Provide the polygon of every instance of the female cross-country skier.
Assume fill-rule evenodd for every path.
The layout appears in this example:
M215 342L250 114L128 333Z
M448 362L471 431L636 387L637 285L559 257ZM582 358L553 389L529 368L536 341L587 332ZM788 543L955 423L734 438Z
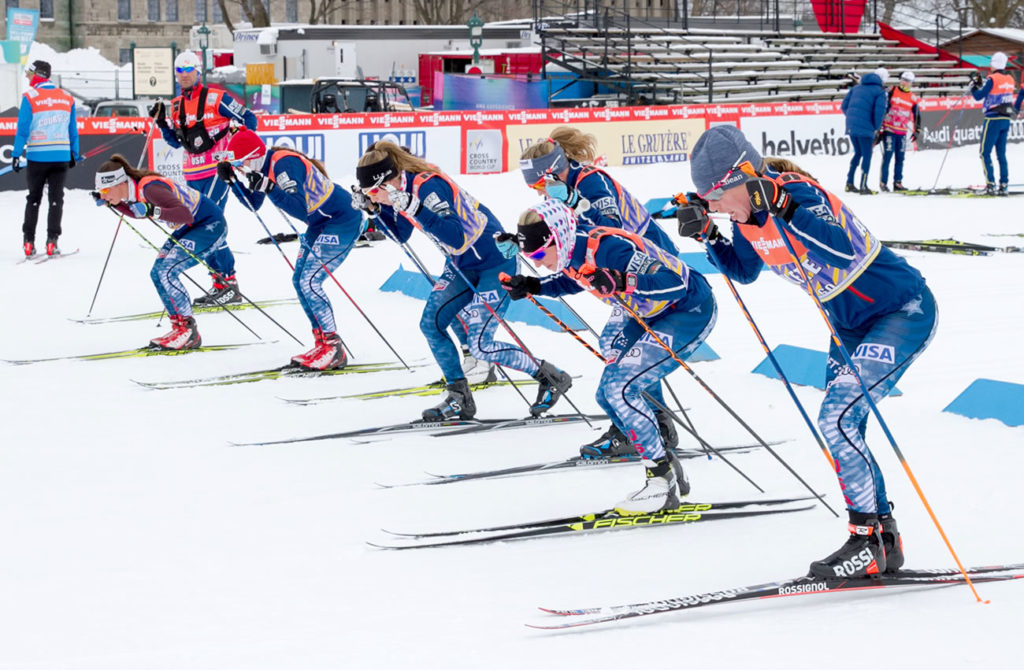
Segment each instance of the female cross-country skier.
M681 361L691 355L708 335L716 322L716 304L706 279L676 257L639 236L619 228L578 226L574 211L560 201L549 199L526 210L519 219L518 236L521 249L535 265L556 273L542 279L521 275L506 278L502 284L514 300L531 295L559 296L589 290L600 298L624 301L659 337L650 336L641 323L630 315L619 336L621 343L613 357L607 358L596 399L631 445L644 458L646 485L615 506L620 514L639 514L678 507L680 497L689 493L689 483L673 452L665 448L654 410L642 393L680 366L657 339L671 347Z
M937 325L937 305L920 272L878 242L846 205L793 164L781 159L764 159L737 128L721 125L708 130L697 142L691 156L691 178L700 195L689 194L690 206L679 209L680 234L707 242L708 257L727 276L744 284L755 281L764 267L807 290L802 277L781 236L785 233L826 312L876 402L888 395L905 371L930 343ZM849 540L834 553L810 565L811 574L821 577L852 577L898 570L904 562L902 544L881 471L864 438L869 409L860 385L832 342L826 370L827 387L817 422L830 450L849 512ZM733 223L730 242L707 217L707 211L728 213Z
M530 146L521 154L520 169L526 184L547 198L557 200L574 209L580 226L597 226L617 228L639 235L665 252L677 256L678 251L674 243L651 218L646 209L634 195L604 170L592 164L598 155L596 136L563 126L553 130L548 138ZM606 432L593 441L581 447L580 452L583 457L596 459L635 453L633 445L613 422ZM616 340L629 319L624 310L613 301L608 301L612 308L612 313L600 336L601 350L607 357L615 357ZM672 420L660 410L655 410L666 447L670 449L678 446L678 436ZM647 390L660 404L665 405L664 391L658 382Z
M98 205L108 205L123 215L138 219L148 218L167 225L174 230L161 248L150 274L162 302L170 317L173 329L165 335L151 340L152 347L176 350L198 348L202 343L193 316L192 303L180 279L181 273L209 257L223 242L226 235L226 223L222 212L209 198L190 187L176 183L158 173L137 169L121 155L114 155L100 166L95 176L95 191L93 195Z
M299 301L311 324L315 343L312 349L291 359L296 366L316 370L344 368L347 359L336 325L331 304L322 286L327 276L341 265L354 245L363 227L363 217L353 208L350 194L333 183L320 162L294 150L277 147L268 148L255 132L245 129L234 134L227 147L228 159L218 163L217 172L221 180L234 184L235 194L247 208L258 210L267 198L282 211L306 224L307 228L301 240L292 279Z
M355 205L367 211L396 240L404 244L417 228L430 237L447 257L443 272L434 285L421 318L420 327L446 380L447 396L441 403L423 412L423 419L473 418L477 409L460 362L461 357L446 329L458 319L466 325L472 357L530 374L540 383L536 401L530 408L531 414L538 415L548 410L571 385L571 376L545 361L536 361L519 347L495 340L495 332L509 302L500 287L499 274L516 272L517 259L505 258L493 237L504 232L494 214L439 169L391 142L378 141L358 160L357 173L359 192L354 198Z

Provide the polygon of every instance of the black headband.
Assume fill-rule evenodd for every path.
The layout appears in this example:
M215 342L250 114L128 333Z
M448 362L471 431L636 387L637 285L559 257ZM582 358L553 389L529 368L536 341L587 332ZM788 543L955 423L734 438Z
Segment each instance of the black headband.
M523 252L528 254L548 245L551 241L552 232L543 220L538 222L525 224L518 227L517 236L517 242Z
M379 186L384 182L399 175L392 157L386 153L383 159L375 163L363 166L356 167L356 175L358 182L360 188L365 189Z

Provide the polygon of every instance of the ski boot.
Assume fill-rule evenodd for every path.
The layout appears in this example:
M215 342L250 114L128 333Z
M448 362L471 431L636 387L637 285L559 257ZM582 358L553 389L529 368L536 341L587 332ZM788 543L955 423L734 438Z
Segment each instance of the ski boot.
M1008 196L1008 184L1004 183L1000 183L998 187L997 194L999 196Z
M897 524L891 513L878 516L881 527L881 538L883 546L885 552L886 564L885 572L897 572L903 565L905 560L902 539L898 530Z
M900 181L895 181L893 187L892 191L896 192L905 191L907 190Z
M462 350L463 359L461 364L463 373L468 383L471 384L491 383L497 380L497 375L494 364L479 360L472 356L468 347L464 346Z
M313 329L315 345L309 352L290 358L293 365L312 370L329 370L343 368L347 363L347 357L339 336L333 332L326 333L318 329Z
M889 192L890 190L887 185L885 182L881 183L879 188L881 192Z
M623 516L632 516L651 513L679 507L680 503L678 491L677 477L669 457L664 457L655 461L644 460L646 477L645 486L614 506L614 511Z
M613 423L609 429L595 440L580 447L580 456L585 459L602 459L619 456L635 456L637 453L635 448L626 437Z
M855 192L853 193L859 192L857 188L852 182L848 182L845 186L845 192Z
M151 348L170 350L182 350L199 348L201 344L201 337L198 332L194 318L190 316L171 315L172 330L165 335L151 340L150 344Z
M26 258L30 258L35 256L36 252L34 242L29 240L25 240L23 244L23 250Z
M996 189L994 184L990 182L985 185L984 195L991 196L996 195Z
M476 408L468 383L465 378L446 385L447 396L440 404L422 411L422 420L427 421L440 421L454 419L471 419L475 416Z
M48 256L58 255L61 253L57 245L57 237L48 238L46 245L46 252Z
M870 189L867 184L867 179L866 174L861 181L860 188L856 192L862 195L873 195L877 193Z
M670 414L658 409L655 413L664 447L668 451L676 448L679 443L679 439L675 424Z
M838 550L821 560L812 562L809 571L811 576L823 578L862 578L883 573L887 568L886 556L881 537L881 527L878 516L874 513L862 513L849 510L849 526L850 537Z
M196 299L193 304L196 307L212 307L234 303L241 302L242 297L238 290L238 284L236 278L233 276L225 278L214 276L212 288L209 293Z
M546 361L541 361L539 370L532 377L539 382L539 387L536 401L530 408L531 416L537 416L549 410L557 401L572 386L572 379L570 375L556 368Z

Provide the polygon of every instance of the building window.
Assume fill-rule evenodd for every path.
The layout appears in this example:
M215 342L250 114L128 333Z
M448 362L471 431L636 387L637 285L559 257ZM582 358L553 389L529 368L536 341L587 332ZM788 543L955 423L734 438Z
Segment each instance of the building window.
M215 1L212 4L212 23L223 23L223 18L219 3Z
M195 22L205 22L208 20L207 5L207 0L196 0L195 5Z
M179 18L178 11L178 0L166 0L165 7L165 20L168 22L178 22Z
M18 0L6 0L6 9L15 8L15 9L19 8L19 4Z
M131 62L132 54L132 50L129 48L120 48L118 51L119 60L119 64L122 65Z
M298 23L298 0L286 0L285 7L285 21L291 23Z
M54 19L54 9L53 0L40 0L39 7L40 19Z
M147 12L148 20L152 22L156 22L160 21L160 0L147 0Z
M119 21L131 21L131 5L130 0L118 0L117 17Z

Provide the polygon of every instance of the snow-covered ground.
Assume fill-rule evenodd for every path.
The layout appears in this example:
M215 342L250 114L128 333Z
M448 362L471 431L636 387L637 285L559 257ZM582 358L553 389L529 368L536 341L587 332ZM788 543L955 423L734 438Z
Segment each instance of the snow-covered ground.
M265 345L227 352L102 362L66 361L0 369L0 668L82 670L421 668L626 668L638 665L714 668L855 668L876 664L939 668L1010 668L1018 665L1024 588L1017 582L979 586L989 605L976 605L968 589L842 595L730 605L565 634L544 634L522 626L541 617L536 607L608 605L692 593L798 575L844 540L845 524L820 507L793 515L459 548L386 553L365 545L389 530L446 529L551 517L605 508L641 484L641 465L387 491L374 484L422 480L424 471L453 472L567 458L596 433L578 425L449 438L403 437L363 445L341 440L272 447L231 447L227 443L349 429L415 418L431 398L343 401L309 407L288 405L280 399L351 393L433 381L438 369L152 392L129 381L169 380L275 366L302 349L252 310L236 313L268 341ZM1024 540L1018 526L1018 474L1024 466L1024 430L941 412L976 377L1024 383L1022 254L975 257L906 252L937 295L942 318L935 342L898 385L905 395L882 402L882 412L965 565L1023 561ZM117 220L78 191L69 193L61 245L76 256L40 265L19 264L22 194L0 193L9 221L0 238L0 358L26 358L115 350L142 345L167 327L145 322L85 326L67 320L86 314ZM718 275L719 323L708 341L722 360L694 365L697 372L766 439L790 439L778 451L835 505L842 506L836 480L780 383L751 373L764 354ZM1021 200L849 195L845 199L882 239L955 238L1000 246L1020 244L1022 231ZM377 289L404 259L390 242L354 251L336 275L408 360L429 357L417 325L422 302ZM769 341L825 350L829 337L819 315L801 291L769 276L740 291ZM952 560L873 418L867 434L887 477L911 567L950 567ZM147 272L155 254L122 226L93 316L114 315L160 309ZM253 243L267 233L234 201L228 215L241 288L255 300L293 297L288 268L273 248ZM581 376L570 395L582 409L592 411L599 364L570 337L535 327L517 327L532 350ZM670 377L704 438L717 445L747 442L750 438L682 371ZM459 179L509 226L534 196L514 173ZM719 461L688 460L694 500L750 498L756 492ZM686 164L611 169L643 199L691 188ZM388 361L391 355L335 287L328 285L342 331L360 361ZM773 496L802 494L800 486L767 454L754 452L733 458ZM251 342L254 338L223 313L198 318L205 344ZM480 417L520 416L525 408L511 389L490 389L477 394ZM969 147L951 153L939 185L979 183L977 153ZM935 152L908 155L907 184L930 187L943 155ZM833 189L844 184L845 160L818 158L803 164ZM272 315L309 344L308 325L297 305L272 308ZM601 325L605 308L585 295L570 302L595 325ZM814 416L822 392L799 387L800 399ZM421 238L415 246L435 269L442 261ZM351 167L330 165L339 185L352 183ZM1013 146L1010 164L1023 176L1024 147ZM289 231L276 211L263 210L273 231ZM156 228L144 222L140 230L156 241ZM698 251L696 242L680 240L683 251Z

